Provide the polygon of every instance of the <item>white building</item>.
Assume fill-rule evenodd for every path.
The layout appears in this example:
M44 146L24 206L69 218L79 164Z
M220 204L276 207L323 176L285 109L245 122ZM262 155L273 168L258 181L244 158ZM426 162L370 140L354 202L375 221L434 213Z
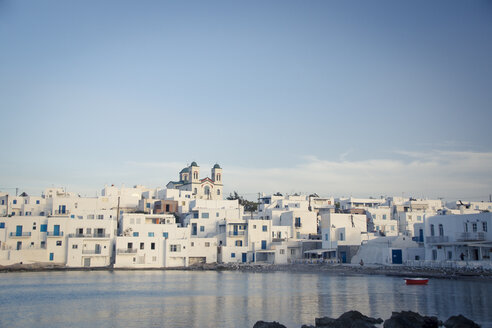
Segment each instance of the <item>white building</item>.
M439 261L490 261L491 257L492 243L492 233L489 231L492 223L492 213L481 213L479 214L451 215L439 215L427 218L425 222L425 240L426 260Z

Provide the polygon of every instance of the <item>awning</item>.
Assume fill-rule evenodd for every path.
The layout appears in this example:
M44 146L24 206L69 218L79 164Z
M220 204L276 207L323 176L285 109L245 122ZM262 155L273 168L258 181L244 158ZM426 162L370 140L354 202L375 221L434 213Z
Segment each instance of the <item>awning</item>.
M333 249L316 249L305 251L304 254L316 254L320 255L324 253L332 252L336 252L337 249L335 248L331 248Z

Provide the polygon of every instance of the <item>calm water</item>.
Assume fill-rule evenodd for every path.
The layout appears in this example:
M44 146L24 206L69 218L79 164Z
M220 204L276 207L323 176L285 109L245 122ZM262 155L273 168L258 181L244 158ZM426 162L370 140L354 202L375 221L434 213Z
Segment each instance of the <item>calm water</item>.
M257 320L278 321L289 327L299 327L303 324L314 324L314 317L325 316L337 317L344 312L353 309L374 317L390 318L392 311L411 310L445 319L460 312L487 327L492 327L492 283L473 281L431 280L428 286L406 286L401 278L378 276L342 276L323 273L284 273L200 272L178 271L122 271L114 272L97 271L87 272L0 273L0 327L220 327L252 327Z

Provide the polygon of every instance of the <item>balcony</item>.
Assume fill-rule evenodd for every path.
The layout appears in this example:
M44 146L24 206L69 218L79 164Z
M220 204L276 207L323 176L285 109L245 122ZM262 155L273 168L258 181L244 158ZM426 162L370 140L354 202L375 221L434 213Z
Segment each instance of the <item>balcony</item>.
M137 249L135 248L128 248L126 249L117 249L117 254L135 254L137 253Z
M236 237L243 236L245 235L245 231L229 231L229 237Z
M432 244L436 244L445 243L449 242L449 237L447 236L429 236L427 237L426 238L426 243Z
M94 250L82 250L82 254L87 255L99 255L101 254L101 250L97 250L93 249Z
M68 234L68 237L71 238L110 238L110 235L108 234L99 233L87 234L83 234L77 233L75 234L71 233L73 234Z
M8 235L12 238L18 238L29 237L31 236L31 232L12 232Z
M484 241L485 239L485 233L483 232L466 232L462 233L457 233L456 238L459 241Z
M50 232L46 232L46 236L49 237L61 237L65 234L62 232L56 232L52 231Z
M60 216L65 216L70 214L70 211L68 210L61 211L59 210L55 210L53 213L53 215Z

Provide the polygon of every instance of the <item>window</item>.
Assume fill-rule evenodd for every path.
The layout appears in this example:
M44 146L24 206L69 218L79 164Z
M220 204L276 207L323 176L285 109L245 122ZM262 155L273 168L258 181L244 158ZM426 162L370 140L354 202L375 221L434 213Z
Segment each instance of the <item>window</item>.
M452 251L448 251L448 260L452 260Z
M441 224L439 224L439 236L444 236L444 234L443 225Z
M181 245L170 245L170 252L180 252L181 250Z
M0 228L3 228L1 229L5 228L5 222L0 222Z
M285 250L284 249L280 249L279 253L281 254L285 254Z
M383 214L382 217L383 220L386 220L387 217L386 214Z
M205 231L205 227L204 226L200 226L200 232L204 232Z
M88 216L87 214L87 219L90 220L94 220L94 215L93 214L89 214Z
M417 221L422 221L422 216L417 216Z
M374 220L377 220L377 215L374 214L373 217Z
M69 216L71 217L70 218L74 219L75 217L75 215L73 214Z
M235 242L235 246L237 246L241 247L242 245L242 241L240 240L238 240Z
M132 249L133 247L133 243L129 242L127 245L128 250L129 249Z
M487 222L482 222L482 226L483 232L487 232L488 231L487 228Z
M328 241L329 239L328 234L325 234L325 241Z
M468 232L468 226L466 222L464 224L464 232Z
M344 238L344 234L342 231L340 234L340 238L339 239L340 241L344 241L345 239Z
M256 229L256 225L253 225L253 229Z
M154 237L154 232L148 232L148 237Z
M290 251L291 255L295 255L296 254L296 250L295 249L291 249L291 253Z
M437 260L437 250L432 250L432 258L434 261Z
M102 220L104 219L104 215L99 215L98 214L97 219Z
M58 241L56 241L56 246L62 246L62 241L60 240Z
M378 226L376 226L376 230L379 231L380 229L380 227Z
M477 223L472 223L472 230L473 232L477 232Z
M89 236L92 232L92 229L91 228L87 228L86 231L86 232Z
M38 200L36 200L36 204L40 204L40 201Z
M205 242L205 247L210 247L210 242Z
M204 219L208 219L209 217L209 213L207 212L203 212L201 215L202 218Z
M14 199L13 202L13 204L17 204L17 200Z
M40 232L46 232L47 230L47 224L41 224L40 227Z
M262 226L262 231L266 232L267 230L267 226L265 225Z
M295 220L295 227L297 228L301 227L301 219L300 217L296 217Z
M151 244L151 250L154 250L155 248L155 244L153 241Z
M163 232L163 236L164 238L168 238L168 232Z
M219 212L216 212L216 217L219 217Z
M139 232L133 232L133 237L138 237L139 236Z
M156 262L157 258L156 256L153 256L152 259L153 262Z
M217 189L217 195L220 195L220 189Z
M32 230L36 230L37 229L36 222L33 222L33 225Z
M144 250L144 244L142 241L140 244L140 249L143 250Z
M78 245L77 244L73 244L72 247L72 249L77 249L78 247Z
M54 260L54 253L49 253L49 260L52 261Z
M198 212L194 212L193 214L193 218L199 218L199 216Z
M191 242L191 247L194 247L194 242Z
M150 203L146 203L146 208L150 208Z
M430 226L431 234L431 236L435 236L434 226L432 223Z
M235 253L231 253L231 258L235 258Z

